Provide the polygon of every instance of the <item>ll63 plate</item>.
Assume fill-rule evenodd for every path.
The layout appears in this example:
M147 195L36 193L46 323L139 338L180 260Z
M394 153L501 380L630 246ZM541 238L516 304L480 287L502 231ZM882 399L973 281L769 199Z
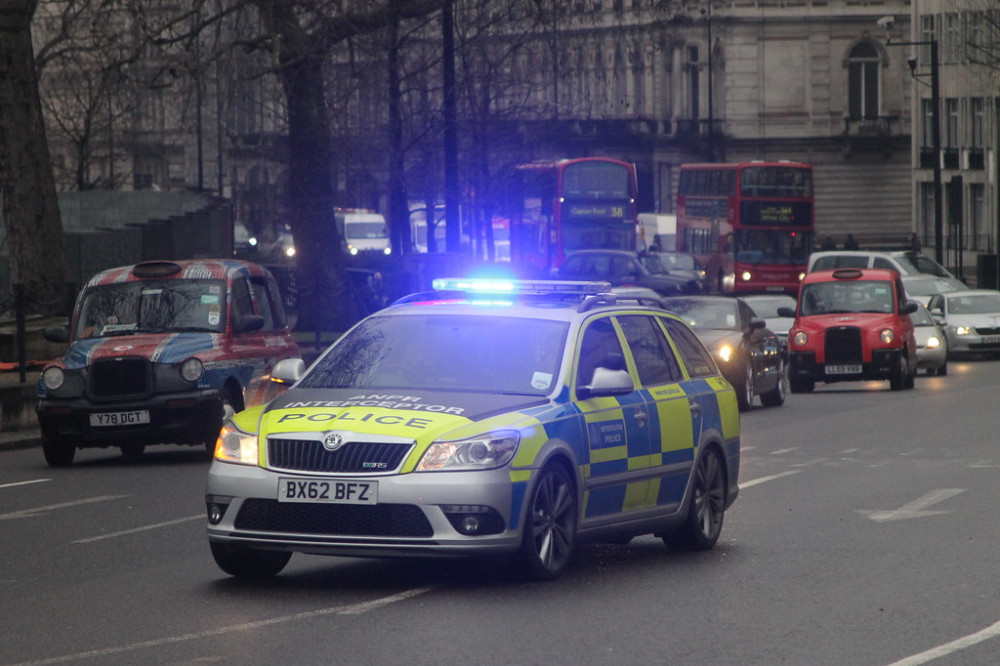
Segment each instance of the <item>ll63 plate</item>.
M325 479L280 477L278 487L278 501L283 502L352 504L377 504L378 481L357 481Z

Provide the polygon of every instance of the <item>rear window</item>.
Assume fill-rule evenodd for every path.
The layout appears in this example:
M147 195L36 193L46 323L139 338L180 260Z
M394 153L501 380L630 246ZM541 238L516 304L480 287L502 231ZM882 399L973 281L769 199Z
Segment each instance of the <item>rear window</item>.
M832 270L842 268L867 268L868 260L868 256L864 255L828 255L816 259L811 269L813 271Z

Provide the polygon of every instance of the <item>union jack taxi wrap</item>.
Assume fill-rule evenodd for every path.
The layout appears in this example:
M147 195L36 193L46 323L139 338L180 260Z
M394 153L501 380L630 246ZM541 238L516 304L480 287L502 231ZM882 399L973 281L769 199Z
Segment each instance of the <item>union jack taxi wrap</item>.
M282 386L270 381L270 372L278 361L301 356L297 344L291 336L274 277L260 265L236 260L197 260L189 261L156 261L106 270L94 276L79 293L69 326L46 330L47 339L69 343L65 354L44 369L38 387L37 410L46 458L51 465L71 464L77 448L118 446L127 454L139 454L147 444L168 443L203 445L212 452L223 419L247 406L265 402L279 394Z
M720 536L723 512L737 499L740 452L739 413L735 394L693 332L678 317L656 307L656 300L614 297L589 283L543 282L517 283L518 296L477 298L479 292L436 292L372 315L343 336L306 373L301 363L281 363L274 375L298 382L277 399L235 415L222 429L207 486L208 539L218 566L231 575L255 577L278 574L293 552L355 556L465 556L511 554L526 573L535 578L553 578L563 571L577 542L654 533L675 547L710 548Z

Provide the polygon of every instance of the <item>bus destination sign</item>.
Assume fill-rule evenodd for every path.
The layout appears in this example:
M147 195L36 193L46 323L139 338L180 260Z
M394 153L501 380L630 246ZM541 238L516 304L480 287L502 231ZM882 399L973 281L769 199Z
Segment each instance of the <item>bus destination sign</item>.
M742 205L742 221L744 225L765 226L771 225L782 226L810 226L810 207L808 203L800 202L778 202L744 201Z
M567 204L566 211L570 217L593 218L609 218L625 220L625 206L617 205L573 204Z

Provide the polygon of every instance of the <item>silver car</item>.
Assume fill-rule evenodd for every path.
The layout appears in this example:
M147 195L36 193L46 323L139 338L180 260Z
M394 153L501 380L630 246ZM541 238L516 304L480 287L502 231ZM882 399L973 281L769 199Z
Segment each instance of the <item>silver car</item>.
M1000 352L1000 291L989 289L976 289L937 294L931 297L927 309L944 330L946 335L948 359L962 354L987 353L994 354Z
M947 376L947 359L948 347L945 334L942 328L929 313L925 306L918 303L918 309L909 315L914 325L914 331L917 347L917 353L918 369L925 369L928 375Z
M926 275L902 275L901 279L905 292L909 298L927 306L933 295L968 290L968 286L956 278Z
M786 307L793 311L797 308L796 298L786 294L761 294L742 296L743 300L753 309L757 316L765 320L765 326L778 336L784 347L787 347L787 341L788 331L794 322L794 317L783 317L777 312L781 308Z

